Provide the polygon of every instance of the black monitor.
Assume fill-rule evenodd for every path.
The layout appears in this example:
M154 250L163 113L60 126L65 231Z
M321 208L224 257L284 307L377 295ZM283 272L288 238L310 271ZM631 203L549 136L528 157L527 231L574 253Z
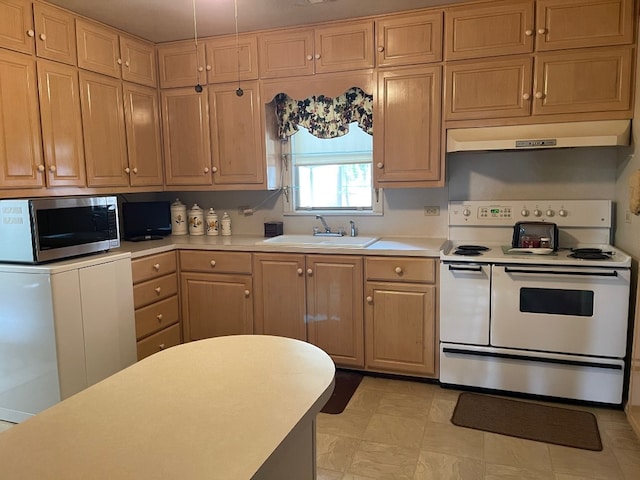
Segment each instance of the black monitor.
M134 241L160 239L171 234L171 223L170 202L166 201L154 201L150 202L127 202L122 204L123 220L123 234L124 240Z

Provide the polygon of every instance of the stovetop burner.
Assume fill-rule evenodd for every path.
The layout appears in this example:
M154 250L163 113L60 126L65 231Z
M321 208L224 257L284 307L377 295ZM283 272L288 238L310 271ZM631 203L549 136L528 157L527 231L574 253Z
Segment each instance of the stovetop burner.
M599 248L572 248L572 253L567 256L578 259L591 260L607 260L612 258L612 252L608 251L604 251Z
M482 255L482 252L490 250L487 246L473 245L459 245L453 253L456 255L467 256L478 256Z

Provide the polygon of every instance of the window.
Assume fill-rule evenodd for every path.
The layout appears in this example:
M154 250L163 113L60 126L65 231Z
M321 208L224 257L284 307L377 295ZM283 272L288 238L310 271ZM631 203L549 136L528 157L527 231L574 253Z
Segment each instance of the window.
M289 140L290 165L287 171L288 177L285 181L287 185L286 212L330 211L334 213L357 213L379 212L381 203L373 188L372 177L373 128L372 115L373 98L358 88L351 88L341 96L334 98L319 96L296 101L283 94L276 96L276 111L280 139Z

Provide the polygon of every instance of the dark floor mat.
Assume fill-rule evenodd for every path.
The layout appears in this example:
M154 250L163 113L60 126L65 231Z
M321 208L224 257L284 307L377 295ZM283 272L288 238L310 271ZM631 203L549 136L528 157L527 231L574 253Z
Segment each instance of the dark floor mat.
M363 377L360 373L346 370L336 370L335 379L335 387L331 397L322 409L321 412L331 414L337 414L342 413L361 381Z

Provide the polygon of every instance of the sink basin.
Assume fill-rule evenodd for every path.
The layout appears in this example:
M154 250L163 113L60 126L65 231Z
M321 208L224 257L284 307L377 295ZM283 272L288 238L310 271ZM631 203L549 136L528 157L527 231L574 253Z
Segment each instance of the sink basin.
M290 234L292 235L282 235L274 237L258 242L257 244L277 245L288 246L334 248L365 248L379 239L376 237L359 236L353 237L348 236L336 237Z

